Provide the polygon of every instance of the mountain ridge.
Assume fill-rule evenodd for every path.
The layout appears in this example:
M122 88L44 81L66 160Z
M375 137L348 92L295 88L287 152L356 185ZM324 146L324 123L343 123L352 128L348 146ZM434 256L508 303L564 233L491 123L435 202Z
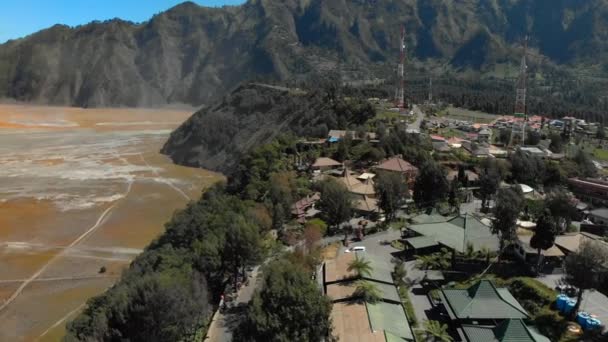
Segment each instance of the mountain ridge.
M407 34L408 57L415 63L443 65L453 70L484 71L499 63L517 64L520 43L528 33L531 38L531 49L545 63L566 68L588 68L608 75L608 8L608 0L591 0L584 2L569 0L466 0L456 2L448 0L284 0L250 0L241 6L204 7L188 2L177 5L139 24L117 19L74 27L56 25L24 38L0 44L0 96L30 102L88 107L111 106L155 106L171 103L184 103L197 106L208 103L244 82L257 79L263 80L288 81L312 74L323 74L330 70L354 70L356 75L368 75L379 69L390 75L398 55L399 26L404 23Z

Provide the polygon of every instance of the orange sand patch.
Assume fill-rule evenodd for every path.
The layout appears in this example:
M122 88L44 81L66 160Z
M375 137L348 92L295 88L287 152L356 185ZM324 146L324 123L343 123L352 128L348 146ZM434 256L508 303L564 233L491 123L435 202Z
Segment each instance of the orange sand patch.
M176 210L184 207L188 201L167 185L158 183L136 181L132 186L131 193L120 201L103 224L90 236L82 242L83 246L142 248L164 231L164 225ZM151 206L155 210L150 210Z
M97 108L89 109L66 107L53 107L45 106L0 104L0 128L13 129L50 129L55 130L59 129L90 128L101 131L131 130L146 129L175 128L197 110L191 107L177 108L144 109L140 108Z
M107 203L94 208L76 211L62 212L49 200L28 199L24 198L0 203L0 241L9 242L34 242L54 246L67 246L81 234L94 224L100 214L112 203Z
M54 204L49 201L42 201L26 199L17 200L4 202L0 202L0 241L2 240L7 241L10 232L17 230L22 227L29 227L48 216L55 211Z
M1 264L0 280L24 279L28 278L42 267L60 251L56 249L39 252L28 250L18 251L20 250L5 250L3 253L0 247L0 266Z
M52 159L36 160L34 161L35 163L40 165L43 166L53 166L63 164L65 160L62 158L54 158L56 159Z
M53 282L32 282L15 301L15 302L0 313L0 341L33 341L45 331L70 312L77 308L89 298L101 293L110 286L116 279L103 278L91 280L73 280Z
M20 283L16 282L14 283L1 283L0 286L0 302L2 302L9 298L20 285Z

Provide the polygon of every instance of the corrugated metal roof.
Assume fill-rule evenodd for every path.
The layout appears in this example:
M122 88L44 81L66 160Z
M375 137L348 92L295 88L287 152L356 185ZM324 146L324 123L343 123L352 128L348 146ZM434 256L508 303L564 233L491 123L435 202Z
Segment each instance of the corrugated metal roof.
M506 289L498 289L488 280L482 280L467 289L446 289L442 290L443 296L447 302L446 306L451 317L462 319L515 319L528 318L528 314Z
M505 320L496 326L463 325L462 327L468 341L469 342L550 342L550 340L536 331L533 327L528 327L521 319L511 319L509 320Z
M403 307L401 304L392 304L384 302L378 302L373 304L367 303L366 305L372 329L372 331L381 331L383 330L392 334L398 337L404 338L409 340L413 340L413 334Z
M427 237L431 237L441 244L462 253L468 244L472 244L475 249L478 250L484 247L492 251L497 251L499 247L498 238L492 234L490 227L486 226L473 216L469 215L465 217L456 217L447 221L443 218L444 222L423 223L412 225L408 228L419 234ZM425 215L424 220L429 221L438 220L437 215ZM419 217L413 220L418 221Z
M412 248L417 249L426 248L434 246L438 246L439 244L433 237L421 236L418 237L410 238L403 240L406 241Z

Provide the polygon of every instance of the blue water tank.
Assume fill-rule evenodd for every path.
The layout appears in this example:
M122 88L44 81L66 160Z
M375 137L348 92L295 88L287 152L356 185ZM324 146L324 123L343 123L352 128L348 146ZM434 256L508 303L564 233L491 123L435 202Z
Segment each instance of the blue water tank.
M593 318L588 318L586 324L585 329L590 330L599 329L601 326L601 322L599 319Z
M566 314L569 314L574 308L576 304L576 301L572 299L569 299L566 304L563 312Z
M564 308L569 297L563 294L557 295L556 306L558 310L558 311L563 312Z
M577 314L576 319L577 323L579 323L583 329L586 329L589 318L590 320L590 315L587 313L582 311Z

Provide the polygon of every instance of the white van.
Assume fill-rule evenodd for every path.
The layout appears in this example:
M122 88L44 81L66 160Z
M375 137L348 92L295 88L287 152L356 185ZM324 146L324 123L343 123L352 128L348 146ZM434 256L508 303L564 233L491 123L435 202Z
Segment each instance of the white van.
M364 246L356 246L351 249L353 252L362 251L362 252L366 251L366 247Z

